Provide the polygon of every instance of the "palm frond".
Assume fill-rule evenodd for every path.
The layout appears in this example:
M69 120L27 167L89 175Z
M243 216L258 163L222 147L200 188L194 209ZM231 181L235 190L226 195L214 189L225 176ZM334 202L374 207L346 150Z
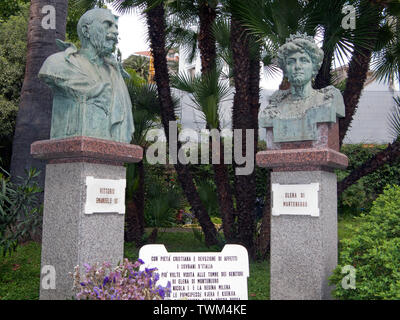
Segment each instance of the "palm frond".
M198 9L197 2L193 1L183 0L169 0L166 4L166 9L168 14L167 19L176 22L181 25L187 26L196 25L198 21Z
M218 44L219 48L227 49L231 47L230 40L230 22L228 19L224 18L218 18L214 23L212 27L213 36Z
M207 211L210 216L218 216L219 214L219 208L217 194L216 190L215 185L214 183L207 179L205 179L198 183L197 188L201 200L206 208Z
M175 88L191 94L191 99L196 109L201 111L203 119L206 121L210 129L219 128L219 115L220 105L222 101L227 98L231 91L229 83L221 81L222 70L219 68L216 69L204 75L192 77L187 74L181 74L171 77L171 85Z
M269 55L270 54L266 54L262 57L262 61L264 65L264 73L267 78L276 78L281 75L281 71L279 67L276 64L274 60L273 56Z
M106 4L111 2L111 0L70 0L69 3L70 8L76 10L82 14L87 11L96 7L100 8L105 6Z
M201 81L199 76L192 77L190 74L186 73L182 73L172 76L170 80L171 86L179 90L192 94L194 93L196 89L196 85Z
M147 9L156 2L161 3L161 0L159 1L153 0L155 1L145 0L111 0L111 6L120 14L130 14L136 12L138 11L136 10L143 10Z
M379 46L383 48L379 51L374 53L373 56L371 65L375 76L377 80L382 81L386 83L399 74L400 68L400 19L397 17L392 17L382 28L382 38L386 35L386 39L380 41Z
M135 129L133 137L133 143L143 146L146 146L146 142L145 138L149 130L155 127L160 114L161 110L158 98L157 87L153 84L139 84L131 80L127 80L127 87L132 103L132 110Z
M183 26L177 22L173 23L169 22L166 32L166 41L168 47L175 47L179 46L181 51L188 57L187 59L189 63L192 63L196 55L197 51L197 45L198 33L195 29L188 27Z

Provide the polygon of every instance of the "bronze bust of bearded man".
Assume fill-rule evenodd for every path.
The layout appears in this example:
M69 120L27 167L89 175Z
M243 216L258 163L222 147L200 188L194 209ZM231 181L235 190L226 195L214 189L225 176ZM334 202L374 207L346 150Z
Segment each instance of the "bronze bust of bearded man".
M109 9L93 9L85 13L79 20L77 28L82 48L78 51L75 45L58 40L56 44L65 51L51 55L44 63L39 73L39 78L46 82L51 88L54 93L51 129L51 139L58 139L79 136L84 136L104 139L127 143L131 142L134 129L131 100L123 77L127 75L113 55L118 39L118 17L114 16Z

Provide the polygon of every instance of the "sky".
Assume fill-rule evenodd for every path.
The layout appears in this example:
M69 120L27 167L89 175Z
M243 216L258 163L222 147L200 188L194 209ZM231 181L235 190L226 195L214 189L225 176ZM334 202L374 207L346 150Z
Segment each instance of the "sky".
M149 46L147 43L147 28L145 20L140 14L134 13L129 14L121 15L114 10L115 9L110 8L115 15L120 16L118 24L119 36L119 42L118 47L122 54L122 59L125 59L135 52L142 51L149 51Z

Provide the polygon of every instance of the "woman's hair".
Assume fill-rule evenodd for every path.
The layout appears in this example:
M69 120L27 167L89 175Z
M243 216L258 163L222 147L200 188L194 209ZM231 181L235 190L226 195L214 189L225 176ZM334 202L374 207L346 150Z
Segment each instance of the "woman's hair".
M323 59L324 53L315 43L313 37L309 36L305 34L296 33L295 35L292 35L287 39L285 44L280 47L277 54L277 59L278 65L283 71L286 75L286 60L288 56L292 54L297 52L306 53L310 56L313 66L313 76L317 75L322 63Z

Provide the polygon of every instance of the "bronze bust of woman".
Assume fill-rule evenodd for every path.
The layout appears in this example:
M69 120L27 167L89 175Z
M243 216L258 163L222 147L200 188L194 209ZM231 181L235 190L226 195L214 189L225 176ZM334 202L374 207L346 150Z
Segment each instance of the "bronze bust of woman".
M345 109L343 99L339 90L332 86L317 90L312 88L312 79L317 75L323 60L323 52L315 43L313 38L304 34L298 33L289 37L284 45L279 48L277 58L279 66L283 71L290 83L291 87L287 90L277 90L270 98L269 105L259 113L260 127L273 128L274 142L287 142L298 141L317 140L318 136L317 123L326 122L336 122L337 117L344 117L345 113Z

